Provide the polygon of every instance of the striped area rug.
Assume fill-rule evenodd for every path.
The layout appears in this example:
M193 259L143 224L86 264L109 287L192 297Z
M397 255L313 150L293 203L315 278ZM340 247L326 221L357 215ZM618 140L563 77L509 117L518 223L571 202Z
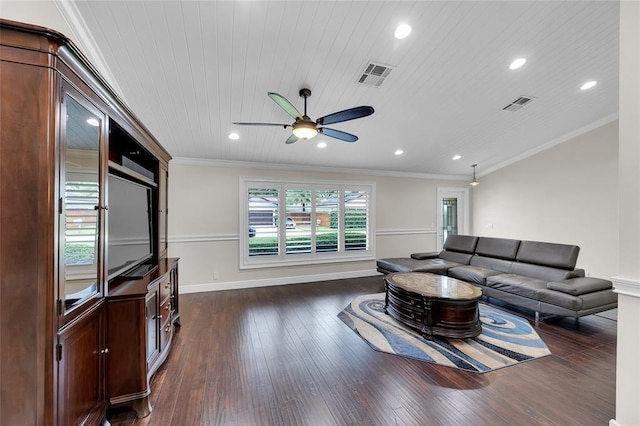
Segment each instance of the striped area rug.
M422 338L420 334L384 313L385 293L357 296L338 316L341 320L359 335L375 350L477 373L482 373L517 364L526 361L550 355L550 351L526 319L505 312L484 303L479 304L480 318L482 325L482 332L478 337L467 339L450 339L446 338L430 340Z

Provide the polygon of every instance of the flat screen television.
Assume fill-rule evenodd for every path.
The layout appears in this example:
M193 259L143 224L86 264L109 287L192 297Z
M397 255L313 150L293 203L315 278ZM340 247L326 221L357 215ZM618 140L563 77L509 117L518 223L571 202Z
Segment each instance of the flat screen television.
M151 271L152 266L143 264L153 257L152 210L152 188L115 175L109 173L108 178L107 246L108 279L121 275L137 278Z

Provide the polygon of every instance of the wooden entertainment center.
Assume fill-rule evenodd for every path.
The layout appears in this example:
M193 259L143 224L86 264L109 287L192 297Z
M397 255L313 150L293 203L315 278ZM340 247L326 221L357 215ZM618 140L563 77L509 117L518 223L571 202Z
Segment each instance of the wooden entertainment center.
M0 277L0 425L48 425L105 424L109 407L131 406L141 418L151 413L149 380L168 356L175 330L179 325L178 258L167 258L167 199L169 155L68 38L52 30L0 19Z

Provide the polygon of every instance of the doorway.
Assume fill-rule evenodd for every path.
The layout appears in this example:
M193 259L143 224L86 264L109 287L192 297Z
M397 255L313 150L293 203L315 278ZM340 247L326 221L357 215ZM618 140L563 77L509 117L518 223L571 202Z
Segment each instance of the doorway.
M470 232L469 217L469 188L437 188L438 206L437 243L437 251L442 250L444 242L449 235L453 235L464 234Z

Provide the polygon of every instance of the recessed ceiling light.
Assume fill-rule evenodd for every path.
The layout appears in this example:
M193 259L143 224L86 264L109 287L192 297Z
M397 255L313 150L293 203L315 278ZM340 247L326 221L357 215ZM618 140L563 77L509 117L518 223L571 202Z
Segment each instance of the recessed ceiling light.
M581 90L587 90L593 88L597 83L597 81L593 80L595 81L590 81L586 82L581 86Z
M100 123L99 122L96 118L90 118L85 121L89 124L89 125L97 127Z
M228 135L228 137L229 139L234 140L238 140L240 138L239 134L238 134L234 132L233 132Z
M325 142L319 142L317 145L318 148L325 148L327 147L327 143Z
M462 158L461 155L454 155L452 158L452 160L458 160Z
M407 24L400 24L396 29L394 34L397 39L403 39L407 37L410 33L411 32L411 28L412 27Z
M401 149L397 149L394 153L394 155L398 156L403 154L405 152Z
M523 66L526 62L526 58L518 58L511 63L509 68L512 70L518 69L519 68Z

